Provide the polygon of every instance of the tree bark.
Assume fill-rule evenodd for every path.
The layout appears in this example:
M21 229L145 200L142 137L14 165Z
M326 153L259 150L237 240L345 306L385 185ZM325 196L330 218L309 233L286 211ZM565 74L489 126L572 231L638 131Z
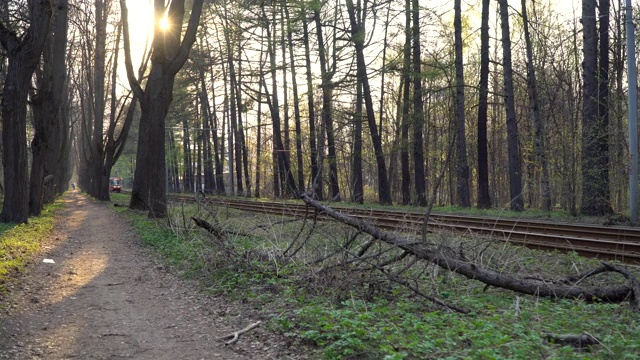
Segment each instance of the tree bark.
M106 47L108 8L108 0L95 0L95 43L93 65L93 123L90 160L90 165L92 177L91 187L87 189L90 195L99 200L109 200L109 187L108 189L109 174L105 172L103 161L104 155L104 144L103 140L104 132L104 120L106 104L105 99L106 54Z
M509 171L510 207L512 211L524 211L524 206L522 187L521 160L519 150L519 146L518 131L515 106L512 63L511 58L511 46L509 24L508 4L506 0L499 0L502 32L503 52L503 66L504 78L505 102L507 121L507 139Z
M402 92L402 102L401 135L400 145L401 181L402 204L407 205L411 203L411 182L409 151L410 144L409 137L411 102L410 86L411 84L410 78L411 64L411 0L405 0L405 27L404 31L405 35L405 41L403 49Z
M319 200L323 200L323 185L321 174L322 174L318 160L318 151L316 142L315 109L315 102L313 96L313 87L310 50L308 25L307 21L303 21L303 38L305 50L305 65L306 71L307 93L309 125L309 140L310 152L311 174L310 186L313 191L313 198Z
M362 82L366 112L367 120L374 149L378 171L378 188L379 202L384 205L392 205L391 195L381 138L376 125L371 90L366 69L366 64L364 56L364 30L356 19L354 5L352 0L346 0L347 8L349 15L351 30L351 41L355 44L358 78Z
M478 105L477 141L478 163L478 198L477 207L482 209L491 207L491 200L489 192L488 167L487 125L488 103L489 58L489 14L490 0L482 0L482 7L481 33L480 68L479 96Z
M183 184L185 192L194 192L194 176L191 145L191 133L189 130L189 125L187 121L187 117L183 116L182 121L182 125L183 139L182 143L183 147L183 170L184 168L183 177Z
M34 0L29 3L30 23L21 40L0 21L0 43L7 53L9 63L3 90L2 105L2 137L4 176L4 198L0 221L4 223L27 223L29 214L29 181L26 132L27 97L32 75L38 64L48 36L52 13L51 1L46 0Z
M420 25L419 0L412 0L413 25L412 29L413 47L413 83L414 87L413 98L413 115L412 119L413 127L413 146L416 205L421 206L427 206L425 163L423 134L424 124L424 114L423 110L424 106L423 97L421 58Z
M600 1L599 17L600 21L599 32L600 46L598 50L598 35L596 27L596 0L584 0L582 17L583 27L583 49L584 55L583 78L584 83L583 92L582 151L582 177L583 175L581 213L586 215L601 216L611 212L609 181L609 152L608 143L609 131L608 127L609 117L608 111L609 49L608 39L609 19L609 0Z
M296 66L294 54L294 43L292 37L293 31L289 11L289 5L285 5L285 12L287 27L287 40L289 52L290 63L290 67L292 82L293 102L294 108L295 138L298 188L302 191L305 188L303 154L302 143L302 132L300 108L300 103L298 91Z
M356 93L355 106L353 118L353 149L352 158L351 181L352 190L351 199L352 202L362 204L364 201L363 178L362 167L362 149L363 145L362 136L362 114L363 100L362 85L360 82L356 82Z
M204 189L205 193L214 193L217 191L215 182L214 169L214 152L218 150L211 146L212 122L212 113L204 74L204 66L201 64L198 65L198 71L200 86L200 95L202 111L202 123L204 142L204 172L205 178Z
M332 110L332 101L333 93L331 81L333 76L333 71L329 71L327 64L326 46L324 40L321 20L320 9L314 8L314 16L318 45L321 75L322 103L321 117L326 135L328 152L327 157L329 165L329 185L330 197L332 201L340 201L340 191L334 133Z
M527 81L531 113L534 125L534 154L541 167L541 177L540 192L543 211L552 211L548 163L544 138L544 126L541 115L538 98L538 90L531 38L529 30L529 20L527 15L526 0L522 0L521 6L527 57Z
M68 5L66 0L57 0L51 26L52 30L44 49L43 54L42 69L37 80L37 93L32 98L35 134L31 144L32 153L31 172L29 183L29 214L39 216L47 199L52 202L56 181L51 181L46 188L43 180L51 174L55 180L63 174L56 170L62 167L63 150L66 143L66 127L67 119L63 118L62 108L64 100L66 75L66 60Z
M288 197L293 197L297 190L296 184L291 169L289 157L285 150L282 140L281 121L279 111L279 106L276 59L275 56L276 52L271 30L269 26L267 28L268 46L268 50L272 80L272 101L271 112L273 121L272 125L273 129L273 136L275 156L279 177L285 187L283 190L283 194Z
M186 31L182 38L182 26L177 26L164 32L156 26L152 47L151 68L144 90L134 76L131 61L126 3L121 0L122 15L124 22L125 58L128 80L141 105L141 115L134 182L129 207L133 209L144 209L149 211L149 217L167 217L166 186L165 137L165 120L173 95L173 85L175 77L186 61L195 39L203 4L203 0L194 0ZM173 0L170 4L166 13L171 24L182 24L185 11L185 0ZM155 18L159 20L165 13L164 0L154 0Z
M456 85L456 146L457 164L456 168L457 178L457 204L462 207L470 207L469 177L469 169L467 161L465 121L465 103L463 55L461 8L461 0L454 0L455 11L454 22Z

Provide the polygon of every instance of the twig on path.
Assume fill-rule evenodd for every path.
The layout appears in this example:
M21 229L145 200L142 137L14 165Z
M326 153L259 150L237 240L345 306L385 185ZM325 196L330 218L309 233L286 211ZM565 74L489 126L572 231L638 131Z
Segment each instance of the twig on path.
M258 321L254 323L253 323L242 329L227 335L220 337L219 340L228 339L226 338L231 338L229 341L225 342L225 345L230 345L238 341L240 335L244 334L245 333L258 326L261 322L262 321Z

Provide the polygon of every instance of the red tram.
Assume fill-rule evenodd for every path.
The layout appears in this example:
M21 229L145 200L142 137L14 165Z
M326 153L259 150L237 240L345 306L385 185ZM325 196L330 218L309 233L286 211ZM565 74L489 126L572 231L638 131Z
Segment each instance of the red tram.
M112 192L116 192L120 193L122 189L122 179L119 177L111 177L109 180L109 191Z

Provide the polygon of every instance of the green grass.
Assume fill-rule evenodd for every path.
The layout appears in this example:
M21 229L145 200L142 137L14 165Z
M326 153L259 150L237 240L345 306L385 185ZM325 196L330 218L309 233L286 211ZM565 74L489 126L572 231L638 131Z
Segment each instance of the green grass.
M166 220L159 222L147 219L146 214L115 208L129 218L144 243L158 250L176 271L201 283L203 291L226 295L227 299L259 311L270 318L266 326L288 338L293 346L307 349L315 358L330 359L640 359L640 315L630 310L626 304L589 304L582 301L554 301L492 288L485 289L483 285L443 271L429 275L427 266L420 269L426 273L416 276L423 292L469 310L469 315L448 312L394 284L384 283L385 288L368 297L370 284L357 280L362 274L347 271L334 273L328 279L318 278L303 261L285 263L263 254L272 255L298 233L301 222L285 222L282 218L244 213L233 209L219 208L218 215L222 226L242 232L252 232L253 236L231 236L226 245L242 256L232 258L199 229L193 227L188 220L193 215L204 217L202 209L194 205L185 205L170 209L171 228ZM502 255L519 260L505 267L503 271L547 271L558 276L573 269L593 266L593 260L586 261L575 253L565 255L539 252L503 244L495 251L495 256ZM557 335L589 333L602 343L589 352L578 352L567 346L558 346L544 342L545 332ZM321 238L310 238L309 252L329 246L342 231L339 225L325 223L316 229ZM114 195L114 202L127 203L126 195ZM262 229L256 225L266 223L271 225Z
M328 359L352 358L373 359L563 359L640 359L640 327L638 315L619 305L597 305L571 301L555 302L527 297L520 300L521 313L516 314L514 307L515 295L506 293L487 295L479 292L465 295L456 295L458 301L474 310L469 316L431 309L417 301L403 298L392 301L380 299L368 302L355 299L344 301L337 306L327 302L311 303L303 301L295 304L294 316L283 314L275 317L276 328L292 338L317 347L322 357ZM592 352L580 353L569 347L559 347L543 342L544 331L556 334L580 334L587 332L599 338L603 345L594 348Z
M31 217L28 224L0 224L0 296L6 292L7 283L14 277L21 272L41 247L41 242L49 236L53 228L55 221L55 214L64 206L60 201L53 204L46 205L40 217Z

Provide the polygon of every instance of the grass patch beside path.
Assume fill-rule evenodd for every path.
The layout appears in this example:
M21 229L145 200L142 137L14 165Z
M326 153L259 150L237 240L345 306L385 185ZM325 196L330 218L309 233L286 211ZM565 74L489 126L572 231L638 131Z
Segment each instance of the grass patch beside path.
M166 219L149 219L146 212L128 210L128 206L130 195L113 193L111 195L111 201L123 206L113 207L116 212L121 214L128 220L138 236L144 244L158 251L162 255L163 260L180 272L192 272L198 269L195 259L197 258L198 244L184 240L177 235L168 225Z
M28 224L0 224L0 298L6 293L8 282L23 270L28 263L32 260L33 256L41 247L41 242L50 235L56 220L55 214L65 206L60 202L56 201L55 203L46 205L43 210L41 216L37 217L31 217Z
M171 208L168 222L148 220L145 213L115 209L129 218L142 240L162 253L166 261L182 274L200 281L205 291L226 295L228 300L258 311L270 319L265 325L287 338L291 346L311 349L310 356L321 359L640 359L640 315L631 311L626 304L590 304L583 301L555 301L493 288L429 266L417 266L413 278L423 292L469 310L469 315L447 312L401 287L368 277L347 267L323 277L302 254L312 254L332 246L353 234L336 223L318 223L308 245L299 252L300 256L288 262L278 256L300 229L302 223L285 218L245 213L234 209L218 208L221 227L235 231L226 244L242 256L234 259L225 253L201 230L189 223L190 216L204 213L196 206L184 205ZM488 265L521 275L538 272L560 276L598 263L580 257L575 253L566 255L540 252L504 244L493 253L489 249L484 252L486 257L502 255L505 262L487 258ZM579 352L568 346L558 346L544 341L544 333L559 335L587 333L602 341L589 352ZM113 201L123 204L129 200L125 195L113 195Z

